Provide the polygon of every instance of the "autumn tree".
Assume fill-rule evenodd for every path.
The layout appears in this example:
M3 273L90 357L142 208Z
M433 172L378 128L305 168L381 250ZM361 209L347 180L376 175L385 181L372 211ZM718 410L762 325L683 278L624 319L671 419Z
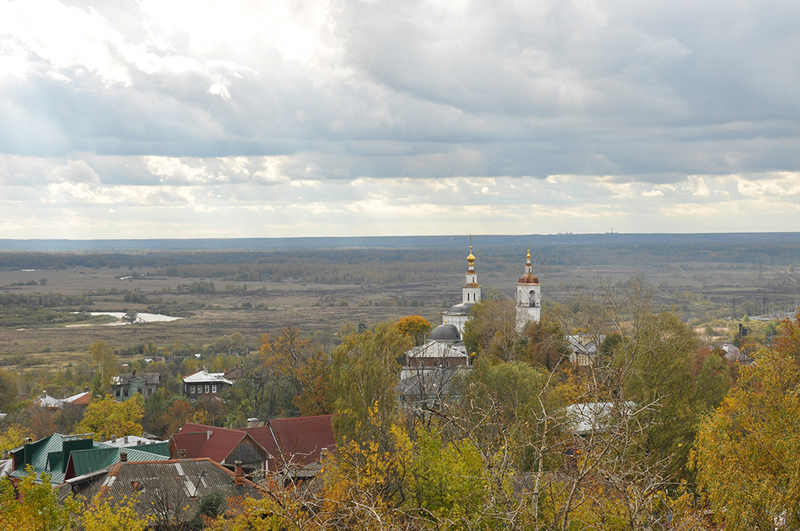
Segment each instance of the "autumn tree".
M83 531L144 531L153 521L152 515L140 515L135 508L139 497L126 498L119 500L110 500L97 495L91 502L86 509L81 512L80 520Z
M431 330L431 325L429 321L423 317L416 315L401 317L395 324L399 332L404 335L410 336L414 342L414 346L419 346L423 344L427 336Z
M112 348L103 341L96 341L90 346L89 350L95 369L95 378L93 381L93 389L95 393L100 395L104 394L106 390L110 389L111 378L118 372L118 362L115 354Z
M523 348L520 358L529 363L544 366L548 371L552 371L563 361L569 358L571 349L563 331L557 321L544 317L541 321L532 323L524 329L524 333L527 343Z
M19 392L18 385L18 381L16 375L7 371L0 370L0 412L4 412L7 413L16 405Z
M796 471L800 468L800 364L796 347L799 316L792 321L786 321L781 325L774 349L761 348L756 354L756 364L740 367L740 378L719 407L702 423L696 441L694 458L699 486L707 498L718 523L726 527L742 529L795 529L800 527L800 479Z
M8 477L0 477L0 529L20 531L66 531L72 529L73 523L73 517L78 511L78 504L73 498L67 498L62 505L58 501L57 490L53 489L48 475L43 472L38 476L30 467L27 474L20 479L15 489Z
M331 361L329 356L320 351L317 354L307 359L305 363L297 370L297 378L303 388L300 394L296 395L293 400L302 416L320 415L333 413L333 395L330 382Z
M469 353L502 361L514 361L520 358L523 337L517 330L516 311L514 301L510 299L488 300L475 304L471 311L471 318L466 324L463 339Z
M121 403L117 402L109 395L102 399L93 400L87 408L83 418L77 428L78 432L85 433L92 433L94 439L98 440L102 437L108 438L115 435L119 437L130 435L142 435L142 420L144 409L144 399L137 393L128 400Z
M347 440L386 440L391 426L396 420L398 412L396 390L402 359L413 343L410 338L400 333L392 323L383 323L370 330L346 336L343 341L332 353L331 382L334 397L335 427L337 442L343 443Z

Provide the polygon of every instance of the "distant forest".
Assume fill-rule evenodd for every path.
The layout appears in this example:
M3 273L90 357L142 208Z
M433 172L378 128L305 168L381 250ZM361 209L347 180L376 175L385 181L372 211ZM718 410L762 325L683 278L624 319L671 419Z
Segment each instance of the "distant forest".
M378 283L406 280L408 271L413 271L414 278L425 278L425 272L461 272L464 261L453 258L468 254L468 239L462 236L457 243L435 248L425 247L391 248L331 248L280 250L166 250L117 252L103 251L0 251L0 269L64 269L72 267L155 268L159 274L170 277L227 279L241 281L274 280L282 278L299 278L314 282L357 283ZM610 241L594 244L583 243L531 245L532 260L537 271L553 267L593 267L606 265L655 268L675 266L682 263L724 264L733 267L745 264L761 264L765 266L787 266L800 264L800 235L795 234L793 238L765 238L760 242L748 237L740 240L719 234L720 241L670 241L643 243L615 243ZM508 237L497 237L502 241L494 241L484 236L473 240L479 271L503 274L518 270L529 243L522 237L515 237L513 244L507 241Z

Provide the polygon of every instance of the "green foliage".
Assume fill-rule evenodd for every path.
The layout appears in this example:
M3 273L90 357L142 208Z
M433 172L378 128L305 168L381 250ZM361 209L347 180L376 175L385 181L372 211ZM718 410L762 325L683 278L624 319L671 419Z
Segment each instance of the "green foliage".
M198 502L196 511L188 523L187 527L192 530L204 529L208 521L223 515L226 507L226 497L220 490L214 490L202 496Z
M66 531L72 529L73 521L73 515L78 512L78 503L69 497L63 504L58 504L57 491L52 488L49 476L44 473L37 475L29 466L27 475L22 477L17 486L16 491L7 477L0 478L0 529L20 531ZM19 495L19 502L17 498L17 491Z
M2 370L0 370L0 412L8 413L16 404L19 391L19 386L17 377L12 373Z
M105 391L110 389L111 378L117 374L119 365L115 354L112 348L103 341L95 341L89 348L89 352L95 367L95 379L93 382L95 394L103 395Z
M335 418L334 427L338 443L350 440L384 440L397 417L397 398L395 390L404 354L414 344L410 338L400 333L392 323L384 323L376 326L374 330L366 330L359 334L351 334L345 337L342 343L332 353L331 384L333 389ZM376 407L374 423L369 421L372 407Z
M463 339L469 353L500 361L513 361L519 359L522 353L522 337L516 329L516 310L514 301L507 299L501 300L489 300L476 304L471 311L471 319L466 323Z
M483 510L486 504L486 498L490 490L483 468L483 462L479 451L471 440L462 440L448 444L444 443L438 429L429 430L421 429L416 433L416 449L410 472L408 506L428 512L441 522L457 522L463 519L468 521Z

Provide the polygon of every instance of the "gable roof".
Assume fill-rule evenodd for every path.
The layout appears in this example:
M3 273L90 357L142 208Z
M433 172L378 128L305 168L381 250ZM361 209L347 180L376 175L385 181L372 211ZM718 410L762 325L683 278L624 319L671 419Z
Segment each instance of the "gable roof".
M219 463L223 463L230 454L246 439L252 441L254 445L262 450L266 460L271 458L270 451L244 431L240 430L209 426L192 423L186 423L179 432L171 437L170 445L173 455L177 455L178 450L186 450L186 458L209 458Z
M127 385L134 380L139 380L145 382L145 384L154 385L158 385L160 382L160 373L154 372L150 372L138 373L135 371L131 373L123 373L116 376L112 377L112 385Z
M203 496L215 490L222 491L226 497L233 495L255 498L260 498L265 492L251 481L242 477L237 481L236 474L207 458L141 462L119 462L107 468L105 473L88 479L89 485L82 493L89 501L99 494L100 499L107 500L112 504L116 504L137 494L136 510L140 515L153 514L153 504L163 505L164 500L169 500L169 511L184 521L192 517L199 501Z
M336 444L332 426L332 415L321 415L317 416L298 417L269 420L266 426L243 428L243 430L250 434L275 457L281 456L292 466L300 466L319 461L321 450L325 448L335 448Z
M163 442L131 447L116 447L100 443L97 447L83 450L71 451L65 468L64 481L102 469L120 461L120 454L125 453L129 462L155 461L166 460L170 458L169 446L168 442Z
M320 416L297 417L271 420L264 426L235 429L222 428L192 423L187 423L171 439L170 446L173 457L182 449L186 451L186 457L208 457L221 464L245 437L251 438L256 444L264 450L270 463L268 468L273 469L272 463L279 459L282 466L298 467L319 461L322 448L332 449L336 447L332 424L332 415L318 415Z
M225 378L225 373L211 373L206 370L201 370L191 375L183 377L182 379L184 383L224 383L228 385L233 385L232 381Z
M11 453L13 460L13 470L9 472L10 476L18 478L27 475L26 467L30 465L36 473L47 472L50 476L51 483L55 485L61 484L67 479L95 471L119 461L121 452L126 452L130 461L148 461L169 459L169 444L165 442L128 448L121 448L94 441L84 435L75 435L69 436L56 433L46 438L16 448Z
M61 402L77 405L87 406L90 402L92 397L92 393L88 391L85 391L66 398Z

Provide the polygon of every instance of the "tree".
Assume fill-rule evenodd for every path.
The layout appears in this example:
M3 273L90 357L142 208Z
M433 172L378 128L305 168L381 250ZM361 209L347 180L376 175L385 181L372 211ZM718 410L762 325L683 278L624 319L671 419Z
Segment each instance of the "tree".
M532 323L524 330L524 334L528 341L521 354L521 359L529 363L544 366L548 371L552 371L565 359L569 357L571 349L563 331L557 322L545 317L541 321Z
M761 348L756 354L756 364L740 367L740 378L716 410L701 423L695 446L693 462L697 470L698 485L708 500L717 522L725 527L745 529L795 529L800 527L800 438L800 360L797 356L796 342L800 315L792 321L786 321L781 325L774 349Z
M58 501L57 491L52 488L49 476L45 473L38 475L29 467L26 475L21 478L15 489L8 477L0 478L0 529L5 529L19 531L66 531L72 528L73 517L78 511L78 502L71 497L66 499L62 505Z
M77 428L80 433L92 433L94 439L98 440L102 437L109 438L115 435L119 437L130 435L142 435L142 428L141 424L144 410L144 399L137 393L128 400L121 403L117 402L109 395L102 399L92 401L87 408L83 418Z
M496 360L505 361L513 361L519 359L521 353L522 337L517 329L515 301L508 299L501 300L487 300L474 305L471 312L471 319L466 323L464 333L464 342L469 353L473 353Z
M0 370L0 412L8 412L16 405L18 393L18 382L15 374L2 370Z
M314 356L310 358L298 370L297 377L302 387L301 393L295 396L293 400L302 416L307 416L329 414L333 413L333 396L330 381L331 358L320 351Z
M104 499L98 494L81 514L81 521L83 531L145 531L153 520L151 515L140 515L135 508L139 497L125 498L120 501Z
M102 394L110 388L110 382L112 377L117 373L118 367L118 362L116 357L112 348L103 341L96 341L90 346L89 351L95 367L95 379L93 383L95 394Z
M404 353L413 345L411 339L401 334L392 322L376 325L375 330L366 330L359 334L349 334L332 353L331 383L334 397L334 425L337 441L341 444L348 440L374 440L382 444L387 441L390 428L396 420L398 411L395 387L397 383Z
M138 320L138 314L139 313L134 310L129 310L123 315L122 319L124 323L125 322L129 324L135 324Z
M404 335L410 336L414 342L414 346L419 346L423 344L427 335L431 330L431 323L426 319L417 315L401 317L395 324L399 332Z

